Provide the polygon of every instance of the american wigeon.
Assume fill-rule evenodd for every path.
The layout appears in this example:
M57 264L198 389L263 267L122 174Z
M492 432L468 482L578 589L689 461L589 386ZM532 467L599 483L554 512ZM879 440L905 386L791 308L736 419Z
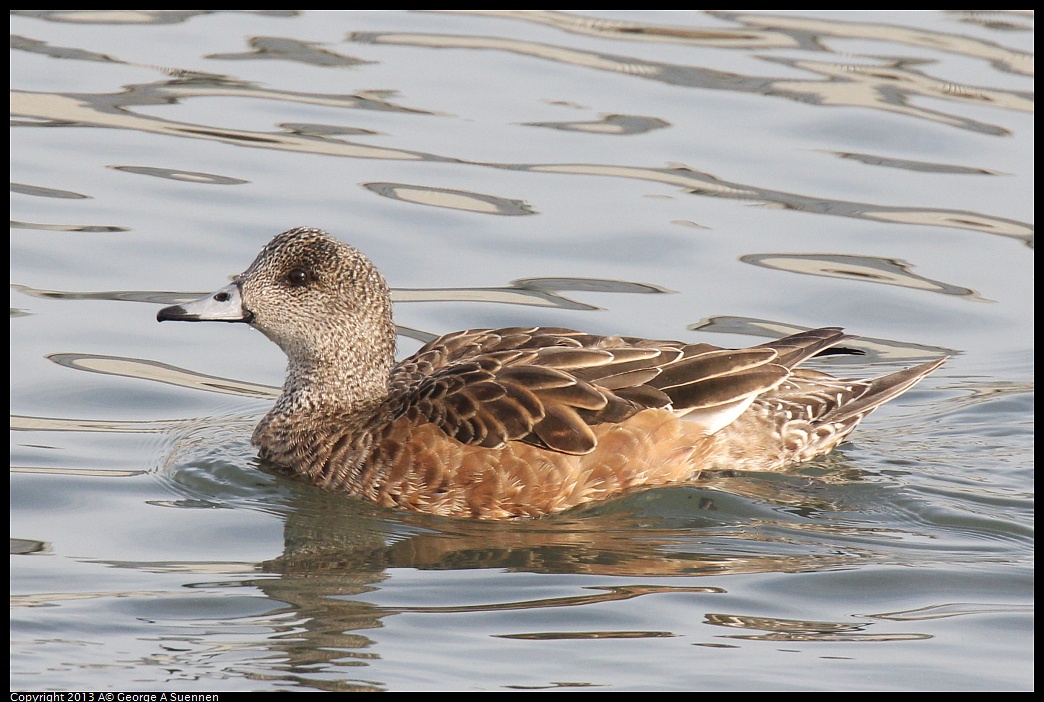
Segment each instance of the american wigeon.
M872 410L901 394L944 363L944 358L871 380L842 379L796 366L847 337L837 328L815 329L746 349L723 349L708 344L593 335L562 328L471 329L442 336L402 361L395 362L396 337L389 287L365 255L318 229L298 228L277 235L233 283L202 299L160 310L158 320L247 322L279 345L289 358L281 396L251 437L262 458L323 488L356 494L381 505L442 515L492 519L541 516L638 488L691 480L702 472L728 469L770 471L832 451Z

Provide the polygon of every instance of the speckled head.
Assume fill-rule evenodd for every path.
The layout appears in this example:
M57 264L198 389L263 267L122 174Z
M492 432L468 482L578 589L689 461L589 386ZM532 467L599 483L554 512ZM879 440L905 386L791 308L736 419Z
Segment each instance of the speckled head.
M392 307L389 290L383 276L361 252L318 229L297 228L280 234L266 245L248 269L235 280L241 287L245 309L253 315L252 324L281 347L291 359L304 360L310 357L331 360L343 355L346 346L361 342L369 347L391 339L390 353L394 354L394 328L391 324Z
M289 359L286 390L316 384L334 385L339 395L384 393L394 358L396 333L392 319L392 304L389 289L382 275L362 253L319 229L295 228L277 235L262 250L252 264L229 285L202 299L160 310L158 320L246 322L278 344Z

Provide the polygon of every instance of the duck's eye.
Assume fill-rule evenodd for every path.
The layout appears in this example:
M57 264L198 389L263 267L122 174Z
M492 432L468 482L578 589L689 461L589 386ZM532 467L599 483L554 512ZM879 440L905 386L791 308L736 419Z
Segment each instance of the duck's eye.
M311 278L310 274L305 269L295 268L290 270L287 276L289 284L293 287L300 287L305 285L310 282Z

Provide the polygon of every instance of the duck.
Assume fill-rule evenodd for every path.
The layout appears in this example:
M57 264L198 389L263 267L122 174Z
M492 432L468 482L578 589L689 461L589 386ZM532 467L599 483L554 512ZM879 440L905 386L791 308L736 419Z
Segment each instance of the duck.
M276 235L243 273L209 296L159 310L157 320L246 323L278 345L289 359L280 396L251 434L260 458L276 469L330 491L351 494L385 507L449 517L491 520L541 517L639 490L694 481L704 473L728 471L776 471L833 451L873 410L904 393L947 361L943 358L871 379L840 378L799 365L850 338L838 327L815 328L749 348L729 349L702 343L597 335L560 327L515 327L456 331L432 340L410 356L397 362L391 291L384 277L363 253L320 229L297 227Z

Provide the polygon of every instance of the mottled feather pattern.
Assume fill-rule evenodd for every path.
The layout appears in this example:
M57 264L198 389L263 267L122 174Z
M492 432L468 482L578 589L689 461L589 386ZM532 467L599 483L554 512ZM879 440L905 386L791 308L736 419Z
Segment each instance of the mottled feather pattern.
M200 301L163 309L158 319L243 321L262 331L288 354L288 375L282 395L252 436L262 458L325 489L348 492L382 505L443 515L493 519L541 516L639 489L692 479L707 470L774 470L833 450L865 416L939 367L945 358L871 380L841 379L797 365L849 338L838 328L814 329L747 349L725 349L707 344L595 335L556 327L473 329L441 336L397 364L394 359L395 334L387 284L363 254L318 230L301 228L279 234L233 284Z
M488 448L501 448L509 441L522 441L550 450L580 455L594 450L596 438L589 427L603 422L620 423L643 409L668 408L681 415L702 408L741 403L780 384L789 372L774 362L778 354L770 349L723 350L703 345L677 347L667 342L659 348L642 339L641 347L619 337L599 337L563 329L513 328L498 330L468 330L433 341L393 371L392 387L405 389L399 399L403 409L411 407L459 441Z

